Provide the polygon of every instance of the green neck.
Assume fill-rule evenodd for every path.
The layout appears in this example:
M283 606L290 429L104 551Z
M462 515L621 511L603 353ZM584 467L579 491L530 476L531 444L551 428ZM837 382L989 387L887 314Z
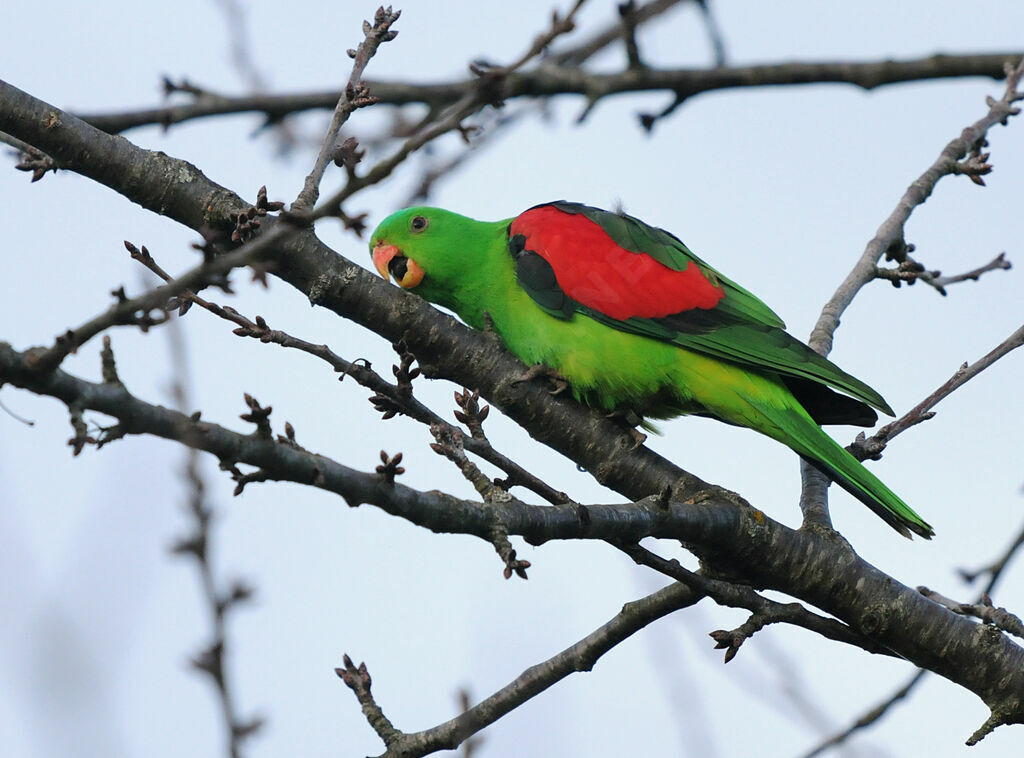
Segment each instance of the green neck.
M515 277L514 264L508 251L506 230L513 219L506 219L495 222L470 221L461 228L450 244L454 247L452 258L460 267L460 276L449 279L449 284L434 284L428 275L417 288L417 293L425 298L457 313L461 319L474 328L481 329L485 328L484 311L495 315L495 309L504 311L508 305L510 286L514 287Z

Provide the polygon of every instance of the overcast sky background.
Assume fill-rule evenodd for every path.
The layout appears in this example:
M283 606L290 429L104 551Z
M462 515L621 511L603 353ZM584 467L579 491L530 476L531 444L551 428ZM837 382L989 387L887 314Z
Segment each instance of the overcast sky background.
M231 617L229 665L241 712L270 719L246 755L367 755L383 751L350 692L332 673L344 653L368 664L379 703L400 730L426 729L454 715L460 686L480 699L606 622L622 605L666 583L603 544L515 545L534 564L528 581L504 581L492 546L472 538L434 535L366 506L353 510L328 494L285 484L253 485L235 500L228 477L204 459L217 520L215 555L220 578L244 577L257 588L255 603ZM668 103L665 93L607 99L577 128L580 98L561 98L493 143L437 188L433 202L484 220L511 216L538 202L566 198L625 210L676 233L698 254L767 301L804 340L824 303L912 180L1003 90L997 81L968 79L862 90L838 85L723 91L697 97L645 136L634 115ZM0 741L5 756L222 756L222 727L210 686L186 665L208 634L194 566L169 555L168 546L186 530L181 447L138 437L71 458L66 408L57 402L4 387L0 401L34 427L0 414ZM726 668L706 633L739 625L746 614L705 603L653 626L485 731L481 756L796 756L888 694L913 673L909 665L833 645L791 627L761 631ZM946 179L907 227L919 260L948 274L971 269L1005 250L1018 267L951 288L946 299L924 285L896 290L881 281L863 292L843 319L832 359L882 392L900 414L1022 323L1021 199L1024 195L1024 119L989 133L995 170L982 190L965 179ZM975 595L956 574L994 559L1022 525L1020 383L1024 355L1015 353L941 403L937 418L899 438L872 468L937 529L933 542L903 540L851 497L832 488L833 519L862 556L908 585L925 584L964 601ZM0 173L0 337L21 349L46 342L104 309L117 285L137 294L147 281L121 241L145 244L168 271L194 266L196 235L79 176L61 173L32 186L7 157ZM227 19L216 1L183 0L171 4L39 2L6 7L0 38L0 78L70 112L114 111L157 104L162 73L231 94L248 86L230 62ZM429 450L426 428L398 419L381 424L361 389L310 358L232 336L230 326L195 308L181 324L190 354L194 406L205 418L245 431L243 391L274 407L275 432L290 419L301 444L356 468L373 469L381 449L405 452L406 485L476 496L453 468ZM714 5L731 63L873 59L1023 48L1024 4L951 2L767 3L718 0ZM551 2L411 2L366 76L434 81L462 77L473 58L512 61L548 21ZM274 93L339 87L373 3L346 2L240 3L256 63ZM799 525L797 458L783 446L747 431L695 418L667 422L649 445L704 479L733 489L782 522ZM246 115L129 132L129 140L195 163L207 176L250 199L266 183L271 199L293 200L312 161L312 146L281 156L273 132L252 136L260 118ZM879 726L850 744L846 756L967 756L963 742L988 716L977 697L934 676ZM395 357L382 339L319 308L279 281L265 291L236 273L238 296L213 298L350 358L366 357L385 373ZM172 375L167 328L144 335L126 328L112 333L122 379L140 398L166 404ZM581 502L620 500L494 413L486 423L496 444ZM708 65L712 55L699 14L687 4L640 33L641 55L655 67ZM354 198L345 208L377 221L404 203L424 164L418 157L390 182ZM1008 726L968 753L979 758L1024 753L1024 729ZM328 220L318 231L338 252L369 267L366 245ZM995 604L1024 612L1020 567L1013 566L995 595ZM611 22L615 3L590 0L575 40ZM99 379L98 339L64 363L76 375ZM416 392L440 413L450 413L452 385L418 382ZM366 138L390 113L355 114L351 131ZM328 118L320 113L294 121L313 145ZM593 64L614 71L624 58L618 45Z

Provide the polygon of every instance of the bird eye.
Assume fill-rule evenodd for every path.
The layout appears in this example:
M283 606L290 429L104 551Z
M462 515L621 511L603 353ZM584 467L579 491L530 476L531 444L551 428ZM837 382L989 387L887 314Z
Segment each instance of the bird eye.
M412 218L410 227L413 232L419 232L425 230L428 225L428 220L422 216L416 216Z

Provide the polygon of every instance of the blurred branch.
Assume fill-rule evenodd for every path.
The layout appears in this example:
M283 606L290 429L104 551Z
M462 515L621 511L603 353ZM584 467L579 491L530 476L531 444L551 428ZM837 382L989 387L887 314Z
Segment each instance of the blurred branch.
M235 709L235 693L225 669L227 658L227 624L229 616L251 597L252 589L246 582L234 581L228 590L221 590L215 577L211 555L213 510L206 502L206 485L201 468L198 450L186 446L186 464L183 473L188 492L188 512L193 521L190 533L176 541L172 549L175 554L195 559L199 570L204 599L209 610L212 627L211 640L200 653L193 657L192 664L195 669L209 676L216 689L227 734L228 755L232 758L239 758L243 741L261 729L265 721L259 717L243 720ZM172 360L175 370L171 390L177 409L184 411L192 405L188 388L188 357L181 329L169 330Z
M802 756L802 758L813 758L822 754L831 748L841 745L857 732L874 724L887 714L892 707L905 699L918 684L929 673L923 669L917 671L903 686L898 689L887 699L865 713L857 719L847 728L830 737Z
M622 39L622 30L621 21L616 19L603 30L584 42L571 47L560 48L551 52L546 59L546 63L561 67L570 67L577 66L589 59L602 50ZM632 14L636 27L663 14L672 8L684 2L696 0L655 0L633 8Z
M788 63L730 67L678 69L646 69L609 74L590 73L574 67L543 66L523 72L509 74L503 81L502 99L572 95L598 99L617 94L641 92L668 92L684 100L703 93L724 89L828 83L847 84L866 89L912 81L970 77L1002 78L1004 61L1020 58L1020 51L999 53L935 56L899 61L831 62ZM228 114L254 112L274 121L299 112L333 109L343 92L334 90L324 92L208 98L200 98L191 103L110 114L80 114L80 118L104 132L116 133L147 125L168 126L194 119ZM379 103L391 105L426 104L433 108L455 105L479 86L474 78L434 84L415 84L393 81L366 81L366 86Z
M982 592L982 596L992 594L994 589L1009 563L1024 543L1024 528L1022 528L1004 553L998 558L986 566L972 571L960 570L961 577L968 583L973 583L981 576L987 574L989 578Z
M237 74L253 92L261 92L267 90L267 80L258 66L252 50L251 39L248 33L248 8L238 0L213 0L213 4L217 6L223 15L229 44L229 58Z
M720 30L713 16L711 9L711 0L697 0L697 4L703 16L704 22L714 54L714 59L716 67L725 67L727 59L724 41Z

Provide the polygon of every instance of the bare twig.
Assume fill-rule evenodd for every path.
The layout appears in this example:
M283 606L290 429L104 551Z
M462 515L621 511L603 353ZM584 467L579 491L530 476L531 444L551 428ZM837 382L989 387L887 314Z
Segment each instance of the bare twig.
M437 453L444 456L458 467L463 476L472 484L486 503L508 502L512 499L508 492L490 481L463 453L463 433L450 425L431 425L431 432L437 441L431 444L431 448ZM492 544L504 563L504 575L507 580L514 574L523 579L528 579L527 570L532 565L529 561L518 559L516 551L509 540L507 530L496 524L490 535Z
M372 681L364 662L357 667L346 653L343 657L344 668L336 668L335 672L355 694L370 725L381 738L389 748L406 735L396 729L376 702L371 693Z
M763 597L748 586L711 578L702 574L689 571L674 559L665 559L637 544L615 543L617 547L631 557L637 564L647 566L686 585L694 592L710 598L720 605L742 608L752 611L751 617L740 627L731 631L718 630L709 634L716 643L716 649L726 649L724 663L731 661L744 641L769 624L786 622L813 631L827 638L855 646L872 653L893 656L893 653L842 623L810 612L798 603L783 604Z
M43 178L47 172L51 171L55 172L61 167L53 158L30 145L0 130L0 143L5 143L15 148L20 161L15 165L16 170L32 172L32 182L36 182Z
M1012 268L1012 263L1006 259L1006 253L1002 251L999 255L984 265L958 275L942 276L940 271L929 271L909 256L895 268L887 268L877 267L876 272L877 278L889 280L898 288L903 282L911 285L919 280L924 282L944 296L948 294L945 287L952 284L970 280L975 282L985 273L996 270L1008 270Z
M924 586L918 586L918 591L923 595L947 608L955 613L974 617L1001 630L1019 637L1024 637L1024 624L1019 617L1002 607L994 607L991 598L987 593L983 593L978 603L962 603L949 598Z
M355 110L377 102L361 79L363 72L381 44L395 38L398 33L390 28L401 16L401 11L392 11L391 5L377 10L372 26L367 20L363 22L364 39L356 49L347 52L354 61L347 85L336 105L332 119L311 173L307 176L303 189L291 207L291 213L301 214L312 208L319 197L319 185L335 150L335 145L340 128Z
M982 266L961 274L946 276L939 276L932 280L925 279L926 282L945 295L945 287L951 284L966 281L977 281L981 275L990 271L999 270L1008 270L1012 268L1012 263L1006 259L1006 253L1002 252L988 263Z
M605 624L573 645L545 661L530 667L509 684L453 719L428 730L415 733L403 734L389 742L385 740L388 749L382 758L413 758L446 749L455 749L468 738L571 674L590 670L601 656L647 625L675 611L696 604L702 597L681 584L675 583L648 596L626 604L618 614Z
M166 316L154 318L149 315L150 311L157 310L164 312L169 301L187 291L198 289L212 282L226 286L225 274L234 268L251 264L267 254L269 249L287 233L287 227L282 225L271 233L250 244L202 263L179 277L135 298L128 298L121 287L114 292L117 302L100 315L58 337L54 345L46 349L39 349L34 353L33 366L41 373L51 371L60 365L64 358L98 334L115 325L136 325L145 330L166 320ZM126 243L130 251L134 246Z
M861 433L849 447L850 451L861 460L878 457L892 438L913 426L928 420L936 415L931 409L941 400L1011 351L1024 345L1024 325L986 355L972 364L965 363L945 382L927 397L898 419L882 427L868 439Z
M876 277L876 265L883 255L895 260L901 260L907 247L904 237L904 227L913 211L927 200L939 180L946 176L957 173L958 162L984 141L989 129L998 124L1006 124L1010 117L1018 114L1020 109L1014 105L1024 97L1018 89L1024 70L1024 58L1015 66L1005 65L1006 84L1003 96L998 100L987 98L988 111L983 117L964 129L958 137L948 143L934 163L909 186L894 211L882 224L854 267L824 307L807 343L820 354L826 355L830 352L833 338L841 316L861 288Z

